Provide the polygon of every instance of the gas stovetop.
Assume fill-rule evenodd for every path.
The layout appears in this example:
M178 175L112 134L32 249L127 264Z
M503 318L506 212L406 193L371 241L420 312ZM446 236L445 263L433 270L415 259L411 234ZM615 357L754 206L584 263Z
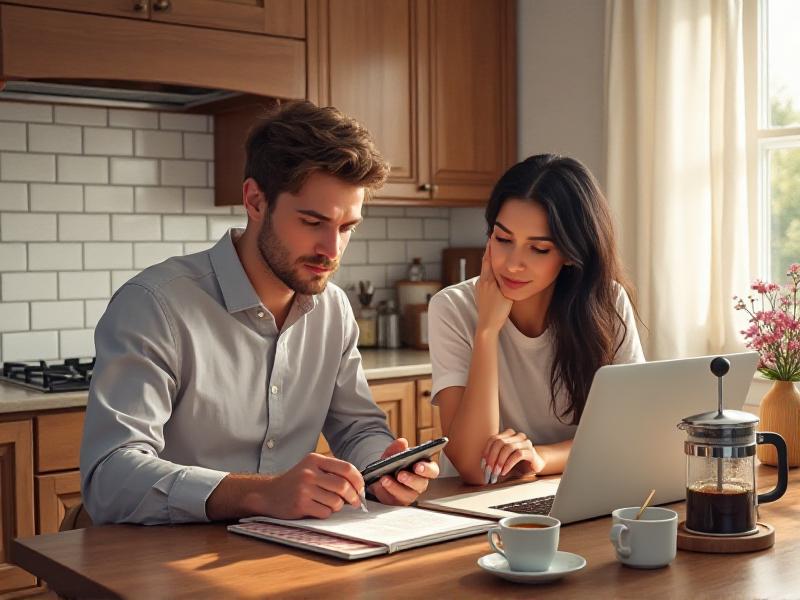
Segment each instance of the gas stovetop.
M0 380L22 386L27 388L46 393L88 390L95 362L95 358L83 360L76 358L72 358L59 362L54 361L8 362L3 363Z

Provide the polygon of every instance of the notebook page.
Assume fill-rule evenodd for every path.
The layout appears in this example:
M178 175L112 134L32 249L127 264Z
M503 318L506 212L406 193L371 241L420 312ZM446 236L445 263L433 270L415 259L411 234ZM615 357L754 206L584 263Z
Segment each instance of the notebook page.
M368 501L369 514L358 509L348 506L324 520L314 519L285 520L268 517L253 517L241 520L245 522L256 521L277 523L289 526L323 532L341 537L383 544L393 550L409 541L423 539L433 541L455 537L468 531L481 532L494 525L494 521L424 510L412 507L391 507L376 502Z

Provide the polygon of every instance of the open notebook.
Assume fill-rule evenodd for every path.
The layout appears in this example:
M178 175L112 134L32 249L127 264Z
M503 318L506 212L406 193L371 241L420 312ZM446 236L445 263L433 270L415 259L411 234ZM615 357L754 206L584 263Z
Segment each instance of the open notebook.
M493 521L431 511L410 507L392 507L368 501L369 514L348 506L325 520L313 519L286 520L268 517L251 517L243 519L237 524L228 526L229 531L350 560L394 552L485 532L494 525Z

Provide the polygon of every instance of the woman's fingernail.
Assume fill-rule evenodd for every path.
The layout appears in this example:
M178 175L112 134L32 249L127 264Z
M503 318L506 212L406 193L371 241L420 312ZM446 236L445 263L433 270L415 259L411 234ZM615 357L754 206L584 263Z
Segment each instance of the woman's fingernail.
M489 483L491 478L492 472L491 467L487 466L484 469L484 483L487 484Z
M485 457L484 459L482 456L481 461L481 465L480 469L485 471L486 463Z
M414 469L417 474L423 474L425 469L424 465L420 463L418 463L415 467Z
M500 471L500 467L495 467L492 474L490 483L493 484L497 483Z

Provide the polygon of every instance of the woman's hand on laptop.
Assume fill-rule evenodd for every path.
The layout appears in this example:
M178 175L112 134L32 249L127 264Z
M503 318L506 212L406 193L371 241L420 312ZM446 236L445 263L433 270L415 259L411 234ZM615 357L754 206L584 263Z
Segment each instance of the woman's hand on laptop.
M545 461L536 451L531 441L525 433L507 429L506 430L490 437L482 454L481 465L484 472L484 481L487 485L496 483L499 477L507 475L513 471L515 474L524 475L532 472L537 473L545 467Z

